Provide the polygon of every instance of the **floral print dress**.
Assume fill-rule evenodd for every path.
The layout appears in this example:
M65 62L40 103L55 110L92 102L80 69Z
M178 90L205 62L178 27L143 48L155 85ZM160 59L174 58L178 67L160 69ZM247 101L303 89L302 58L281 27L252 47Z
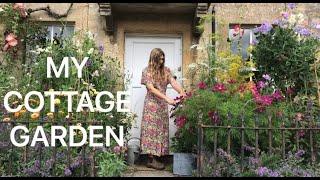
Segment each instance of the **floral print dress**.
M142 119L141 126L141 133L140 148L142 154L150 154L158 156L169 155L169 122L168 105L165 100L158 97L147 89L147 93L144 102L144 106ZM147 68L144 69L142 73L141 84L146 85L150 83L163 94L166 94L167 85L169 84L172 77L171 72L169 68L165 67L165 76L167 76L167 82L154 82L152 79L151 74L147 72Z

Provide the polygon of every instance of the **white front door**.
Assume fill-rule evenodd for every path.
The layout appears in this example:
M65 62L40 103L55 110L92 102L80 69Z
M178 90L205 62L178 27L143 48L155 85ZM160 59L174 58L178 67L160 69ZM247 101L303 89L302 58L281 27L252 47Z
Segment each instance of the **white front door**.
M133 126L131 130L131 137L140 138L141 127L141 121L146 90L145 86L140 84L141 80L142 71L148 64L150 53L153 48L160 48L164 51L165 55L165 66L169 67L174 74L177 78L178 82L183 83L181 82L182 74L182 54L181 37L169 37L147 36L133 36L127 35L125 38L125 71L126 75L130 77L130 82L127 87L130 94L130 110L138 115L138 117L136 122ZM174 119L170 119L169 124L169 129L170 145L171 143L171 139L176 131L176 128L174 124ZM173 98L179 96L169 84L167 90L167 95ZM135 144L140 142L133 140L128 143L130 144L135 143ZM172 106L168 106L169 110L173 107Z

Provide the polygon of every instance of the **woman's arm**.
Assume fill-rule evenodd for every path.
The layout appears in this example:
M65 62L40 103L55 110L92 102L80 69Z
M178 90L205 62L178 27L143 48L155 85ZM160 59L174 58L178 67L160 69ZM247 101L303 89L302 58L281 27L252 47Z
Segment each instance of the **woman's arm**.
M171 76L170 83L172 85L173 89L177 91L180 95L180 96L184 96L185 98L186 95L184 90L178 82L172 77Z
M160 92L158 89L154 88L153 84L149 83L146 85L146 86L149 91L154 94L158 97L165 100L168 104L173 105L177 104L176 103L176 101L175 101L169 97Z

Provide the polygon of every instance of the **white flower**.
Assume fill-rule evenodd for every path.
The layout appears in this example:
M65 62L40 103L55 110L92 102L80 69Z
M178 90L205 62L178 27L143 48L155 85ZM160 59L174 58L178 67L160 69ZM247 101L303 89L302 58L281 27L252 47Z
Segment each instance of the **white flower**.
M81 45L80 41L78 39L75 44L77 46L75 47L80 47Z
M37 61L34 65L37 66L39 65Z
M83 53L82 49L79 49L78 48L77 53L82 54Z
M193 44L190 48L191 49L199 47L198 46L198 44Z
M303 21L304 19L304 15L302 13L298 13L300 14L297 14L297 20L299 23Z
M93 40L94 38L93 32L92 34L89 30L87 33L86 31L86 34L88 38Z
M15 77L14 76L10 76L9 79L15 79Z
M94 49L95 48L90 48L90 50L88 52L89 55L93 53Z
M50 46L45 48L45 52L50 53L52 53L52 47Z
M95 76L99 77L99 71L97 70L96 69L92 75L94 77Z
M4 11L3 8L0 7L0 12L3 12Z
M45 50L41 48L37 48L36 52L37 50L37 54L41 54L40 53L45 51Z
M192 69L197 67L197 64L196 63L192 63L188 65L188 68Z
M207 67L209 67L208 64L201 62L197 64Z
M294 15L291 15L288 20L288 21L290 25L294 25L296 22L296 15L292 14Z

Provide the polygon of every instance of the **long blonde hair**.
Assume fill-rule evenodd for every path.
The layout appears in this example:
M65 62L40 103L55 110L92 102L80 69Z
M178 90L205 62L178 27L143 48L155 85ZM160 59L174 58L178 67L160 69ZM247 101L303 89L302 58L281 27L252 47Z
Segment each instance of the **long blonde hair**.
M159 48L155 48L151 51L148 66L148 72L150 72L152 77L154 81L158 81L158 82L162 80L166 81L164 66L165 62L165 55L163 51ZM161 56L163 56L164 58L162 64L161 61Z

